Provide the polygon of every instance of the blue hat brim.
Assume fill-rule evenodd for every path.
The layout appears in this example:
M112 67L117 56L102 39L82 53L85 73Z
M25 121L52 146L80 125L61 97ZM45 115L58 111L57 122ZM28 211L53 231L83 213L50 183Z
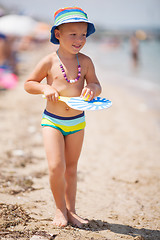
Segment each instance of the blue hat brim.
M94 24L88 21L79 20L78 18L76 19L74 19L74 21L69 20L71 21L69 21L67 20L61 23L62 24L55 25L52 27L51 32L51 36L50 41L55 44L59 44L59 40L55 37L55 33L54 31L56 28L57 27L60 25L64 24L65 23L81 22L85 22L88 23L87 32L86 38L87 37L95 32L95 29Z

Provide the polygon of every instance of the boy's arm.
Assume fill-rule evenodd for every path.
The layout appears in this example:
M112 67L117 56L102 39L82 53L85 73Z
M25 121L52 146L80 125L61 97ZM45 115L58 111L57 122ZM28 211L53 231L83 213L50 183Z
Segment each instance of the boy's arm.
M34 70L29 76L24 85L24 89L29 93L34 94L42 94L44 90L44 87L42 83L41 85L41 82L46 76L47 78L49 66L49 62L46 57L38 63Z
M89 101L93 99L94 97L99 95L101 92L101 86L98 80L96 75L95 70L93 63L91 59L87 57L87 72L85 76L86 81L87 85L83 88L81 95L81 97L87 98Z
M34 70L30 75L26 81L24 85L24 88L28 93L33 94L45 94L46 98L49 100L58 100L58 96L59 96L58 92L51 86L47 84L41 84L41 81L46 77L47 77L49 71L51 67L52 62L51 62L49 57L45 57L47 58L42 59L37 65Z

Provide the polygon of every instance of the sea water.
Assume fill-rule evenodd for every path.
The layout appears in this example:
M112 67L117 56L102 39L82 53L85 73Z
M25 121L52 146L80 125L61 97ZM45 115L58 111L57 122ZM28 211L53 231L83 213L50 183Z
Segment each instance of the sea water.
M138 59L137 66L133 66L131 54L131 48L129 40L125 40L120 42L117 46L113 46L108 43L103 41L89 42L89 46L87 49L96 60L96 64L98 62L99 65L109 71L114 72L128 76L132 76L136 78L147 80L158 84L160 87L160 40L155 40L139 41L139 55Z
M147 98L150 96L152 104L156 107L160 108L160 40L150 39L152 40L139 41L138 62L137 60L136 66L133 62L131 51L130 39L120 40L117 44L112 44L112 42L108 42L103 40L93 41L88 41L87 46L85 49L87 54L95 61L96 67L99 71L102 71L106 82L110 82L110 77L111 76L115 76L111 80L116 82L116 84L124 86L128 86L134 91L135 89L137 93L145 94Z

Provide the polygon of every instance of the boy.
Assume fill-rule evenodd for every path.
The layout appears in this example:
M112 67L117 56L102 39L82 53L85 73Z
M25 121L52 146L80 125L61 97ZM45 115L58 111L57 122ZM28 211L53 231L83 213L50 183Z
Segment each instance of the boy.
M80 96L86 98L90 101L101 93L101 87L95 73L94 66L90 58L79 52L86 42L86 38L95 31L94 25L88 21L87 14L81 9L77 7L71 7L69 8L59 9L54 16L55 23L51 31L51 42L59 45L57 52L52 53L43 59L38 65L25 83L25 90L32 94L44 94L47 100L47 105L42 118L43 136L45 149L48 162L50 183L56 206L56 214L53 222L55 226L63 227L70 223L79 227L88 222L77 215L75 207L77 180L77 165L81 150L83 141L85 124L85 119L84 112L70 108L63 102L57 100L59 95L70 97ZM45 85L40 82L46 77L47 79L47 84ZM86 87L84 85L86 80Z

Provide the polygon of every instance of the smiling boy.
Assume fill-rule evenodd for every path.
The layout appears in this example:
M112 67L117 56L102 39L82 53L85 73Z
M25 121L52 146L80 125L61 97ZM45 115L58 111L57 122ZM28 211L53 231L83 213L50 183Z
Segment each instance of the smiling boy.
M79 96L87 98L90 100L101 93L101 87L96 75L92 60L87 56L79 52L86 43L86 38L95 31L93 23L89 22L87 15L81 8L73 7L69 8L59 9L54 16L55 23L51 31L51 42L60 46L57 51L50 54L40 61L25 83L25 90L32 94L44 94L47 100L46 108L43 114L42 120L44 145L48 162L49 174L51 190L56 204L56 211L53 223L57 226L63 227L70 223L79 227L88 222L88 221L78 216L75 208L77 184L77 167L78 161L81 151L84 136L85 120L85 115L83 111L76 110L68 107L64 102L58 101L58 96L74 97ZM46 76L47 84L41 84L41 82Z

